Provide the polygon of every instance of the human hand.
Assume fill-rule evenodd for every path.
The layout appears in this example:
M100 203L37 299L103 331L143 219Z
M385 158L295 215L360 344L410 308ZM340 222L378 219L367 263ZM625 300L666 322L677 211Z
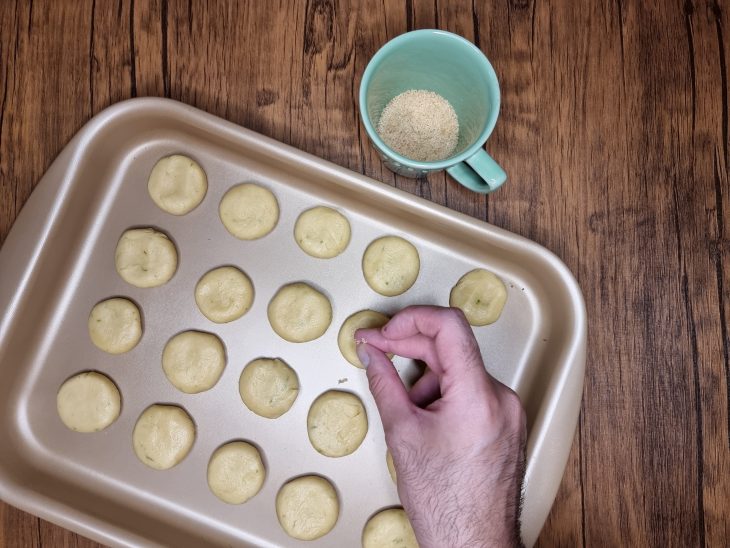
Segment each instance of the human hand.
M391 452L396 470L399 496L412 525L421 548L508 546L521 546L519 518L526 434L525 414L518 396L486 372L476 340L462 312L458 309L427 306L411 306L399 312L383 328L358 330L355 334L359 358L366 367L369 385L382 419L387 444ZM422 360L429 366L423 376L407 391L386 353Z

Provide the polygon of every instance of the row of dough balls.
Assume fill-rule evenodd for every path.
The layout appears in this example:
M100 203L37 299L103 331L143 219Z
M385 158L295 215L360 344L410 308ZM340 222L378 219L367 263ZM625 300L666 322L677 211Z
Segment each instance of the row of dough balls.
M169 282L177 268L177 252L175 246L165 234L151 228L139 228L126 230L118 242L115 253L116 272L129 284L142 288L156 287ZM421 266L418 252L412 244L397 236L385 236L371 242L363 255L362 268L366 280L372 289L385 296L398 296L414 284ZM202 313L214 323L225 323L238 319L250 309L254 298L254 289L251 280L236 267L224 266L210 271L200 279L195 289L196 302ZM331 307L326 297L306 284L289 284L276 295L278 305L287 316L280 315L269 305L269 316L275 329L275 322L286 323L278 333L287 340L302 342L316 338L325 331L331 317ZM451 290L449 302L451 306L461 308L472 325L481 326L491 324L499 318L507 298L505 285L496 275L484 269L475 269L462 276ZM306 326L293 312L305 313L307 309L314 311L318 320ZM301 327L294 329L295 324Z
M292 537L304 540L316 539L330 531L337 521L340 501L332 484L321 476L311 475L298 477L283 485L276 498L277 516L284 530ZM196 427L188 413L178 406L155 404L144 410L136 422L133 432L133 447L138 460L156 470L170 469L182 461L190 452L196 436ZM334 457L350 454L359 446L367 430L365 411L359 398L347 392L331 390L319 396L312 405L308 417L308 432L313 445L320 453ZM99 372L83 372L68 379L61 387L57 396L57 407L60 418L69 429L81 432L102 431L117 419L121 410L121 396L114 382ZM261 491L266 473L259 449L246 441L234 440L221 446L214 451L208 463L207 480L210 490L221 500L230 504L243 504ZM363 534L363 546L382 546L385 540L406 536L414 540L405 546L416 546L412 530L401 509L389 509L377 514L366 524ZM275 410L281 403L260 398L261 392L253 397L270 411ZM256 384L256 372L247 379L247 387ZM393 477L392 460L388 460L388 467Z
M162 366L170 381L180 390L187 393L196 393L213 388L226 364L226 353L222 342L215 334L192 330L179 333L167 342L163 351ZM301 342L318 337L326 330L331 321L331 309L327 298L304 284L298 283L286 286L279 291L269 306L271 324L275 331L286 340ZM120 354L130 351L140 342L143 332L142 317L138 306L130 300L122 297L114 297L97 303L92 309L88 321L89 336L95 346L109 354ZM354 334L357 329L382 327L390 319L387 315L371 310L362 310L351 315L343 323L338 334L338 346L344 358L355 367L363 367L356 354ZM180 377L184 372L191 376L186 380ZM308 317L308 322L301 321L301 317Z
M196 208L202 201L207 191L207 177L202 168L191 158L181 155L173 155L160 159L153 168L148 180L148 191L155 204L163 210L174 215L184 215ZM268 189L252 183L243 183L232 188L225 194L219 205L219 216L226 229L234 236L243 240L259 239L272 231L279 220L279 206L275 196ZM312 256L325 259L337 256L347 247L350 239L350 225L346 218L336 211L325 207L317 207L304 212L299 218L295 227L295 238L302 250Z
M125 231L118 242L115 252L115 265L120 276L131 285L142 288L158 287L168 282L177 270L177 251L174 244L167 235L152 228L136 228ZM420 269L420 260L416 248L409 242L397 236L384 236L374 241L367 247L362 260L362 269L366 281L373 290L384 296L396 296L405 292L416 282ZM328 239L338 229L328 224L318 225L316 235L310 234L303 236L297 235L303 220L313 215L335 215L343 220L346 226L349 240L349 224L342 214L321 205L303 212L298 219L295 234L301 247L309 252L316 246L328 246ZM248 186L255 186L249 182Z
M153 168L148 180L148 191L154 203L164 211L176 215L184 215L196 208L202 201L207 191L207 177L202 168L191 158L181 155L172 155L159 160ZM279 204L272 192L256 184L244 183L231 188L224 196L219 205L219 215L226 229L234 236L243 240L251 240L261 238L273 230L279 220ZM336 211L325 207L317 207L304 212L299 218L295 227L295 239L304 252L318 258L332 258L340 254L348 245L350 238L350 225L346 218Z
M318 338L326 332L332 320L332 306L326 296L306 283L296 282L281 287L269 302L267 316L274 331L285 340L297 343L307 342ZM226 323L242 317L251 307L254 297L254 287L246 274L231 265L210 270L197 283L194 291L196 304L205 317L216 323ZM89 333L94 344L101 349L112 354L120 354L133 349L142 337L142 321L138 307L128 299L118 297L102 301L92 309L88 322ZM506 290L503 283L492 273L483 269L476 269L463 276L451 290L450 305L461 308L472 325L485 325L497 320L506 300ZM355 353L353 335L356 329L383 326L389 318L376 311L364 310L347 317L339 332L338 343L343 356L355 366L362 367Z
M191 158L177 154L160 159L154 166L147 182L147 189L152 199L159 208L174 215L185 215L200 205L208 189L208 180L204 170ZM223 224L232 235L242 240L256 240L270 233L279 221L279 204L272 192L254 183L244 183L227 190L217 209ZM342 253L350 241L350 224L343 215L328 207L316 207L301 214L294 229L295 239L305 253L321 259L330 259Z

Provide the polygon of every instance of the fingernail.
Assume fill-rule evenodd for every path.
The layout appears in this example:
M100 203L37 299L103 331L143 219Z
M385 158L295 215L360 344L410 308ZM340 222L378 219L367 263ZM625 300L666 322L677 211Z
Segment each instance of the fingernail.
M365 347L366 343L356 344L356 351L359 359L365 368L367 368L370 362L370 356L368 352Z

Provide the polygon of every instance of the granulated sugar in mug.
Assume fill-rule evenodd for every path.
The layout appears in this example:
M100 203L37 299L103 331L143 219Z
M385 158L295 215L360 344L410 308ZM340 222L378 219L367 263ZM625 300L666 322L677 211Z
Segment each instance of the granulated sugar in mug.
M382 112L377 127L377 132L385 144L401 155L416 161L436 161L445 159L452 155L457 145L459 134L459 123L457 115L451 104L442 96L432 91L424 90L408 90L394 97L386 106Z

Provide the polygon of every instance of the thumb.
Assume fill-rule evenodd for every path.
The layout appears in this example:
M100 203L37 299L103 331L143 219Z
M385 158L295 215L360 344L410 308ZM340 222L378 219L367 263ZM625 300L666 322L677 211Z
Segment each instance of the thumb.
M370 389L381 417L384 430L387 434L398 421L410 415L410 409L413 405L403 384L393 364L386 354L377 348L366 343L361 343L356 346L358 356L365 367Z

